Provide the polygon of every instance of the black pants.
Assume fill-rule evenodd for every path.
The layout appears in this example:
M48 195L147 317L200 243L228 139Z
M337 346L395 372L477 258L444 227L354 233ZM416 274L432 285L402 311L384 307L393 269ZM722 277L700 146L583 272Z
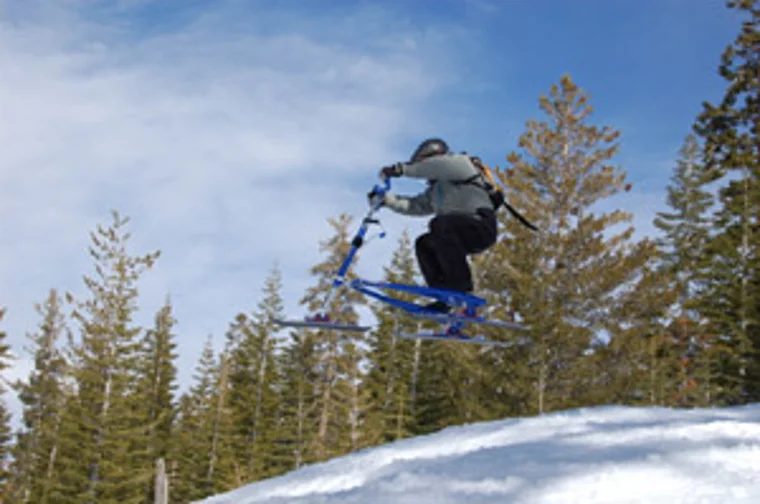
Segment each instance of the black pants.
M467 259L467 255L481 252L495 243L497 235L497 222L494 212L489 209L482 209L478 211L479 218L467 215L455 214L437 216L429 222L429 232L418 237L415 244L417 259L423 276L428 286L470 293L473 289L472 275Z

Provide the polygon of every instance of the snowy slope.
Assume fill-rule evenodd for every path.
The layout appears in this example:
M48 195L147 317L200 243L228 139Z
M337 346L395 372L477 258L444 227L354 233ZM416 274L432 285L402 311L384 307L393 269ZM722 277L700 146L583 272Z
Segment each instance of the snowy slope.
M576 410L533 418L506 420L449 428L435 434L408 439L317 464L202 501L206 504L298 503L427 504L467 503L644 503L648 504L703 503L760 504L760 404L745 407L702 410L608 407Z

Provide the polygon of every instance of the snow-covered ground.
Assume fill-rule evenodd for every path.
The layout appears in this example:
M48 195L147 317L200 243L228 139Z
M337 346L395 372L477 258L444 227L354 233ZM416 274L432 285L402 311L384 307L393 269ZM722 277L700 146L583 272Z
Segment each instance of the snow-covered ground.
M612 407L580 409L532 418L505 420L448 428L435 434L408 439L311 466L202 501L206 504L297 503L428 504L485 503L637 503L648 504L703 503L760 504L760 404L743 407L695 410Z

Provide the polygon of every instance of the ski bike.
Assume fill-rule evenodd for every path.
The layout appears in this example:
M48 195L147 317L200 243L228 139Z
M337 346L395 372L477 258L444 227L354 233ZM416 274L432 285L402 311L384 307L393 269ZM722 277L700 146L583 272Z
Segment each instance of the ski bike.
M375 185L371 194L377 195L379 203L372 205L351 242L351 248L333 279L331 286L323 305L323 311L299 320L273 319L275 323L283 327L308 328L355 332L367 332L372 326L341 323L334 320L327 310L337 289L343 287L349 288L394 307L411 316L432 320L441 324L441 329L414 333L397 332L398 337L409 339L427 339L453 341L498 346L512 346L513 342L492 340L481 336L470 336L464 332L466 327L472 325L481 325L521 331L528 330L525 326L515 322L490 319L478 313L487 306L487 301L480 297L456 291L421 286L371 281L360 278L348 280L346 275L358 251L364 243L370 226L381 224L375 216L382 206L382 198L391 188L390 179L386 178L383 185ZM393 291L436 300L445 303L453 308L451 313L443 313L430 309L425 306L394 297L387 291Z

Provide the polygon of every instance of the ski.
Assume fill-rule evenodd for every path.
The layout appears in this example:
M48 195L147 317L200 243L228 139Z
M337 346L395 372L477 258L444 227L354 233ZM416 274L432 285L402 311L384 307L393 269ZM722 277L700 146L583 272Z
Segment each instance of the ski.
M404 339L414 340L417 339L427 340L448 341L460 343L468 343L488 346L509 347L519 344L523 344L526 340L524 338L516 341L500 341L488 339L483 336L476 336L472 337L461 334L453 334L430 332L409 333L399 332L395 335Z
M361 326L353 324L348 324L332 322L328 320L311 319L297 320L272 319L273 322L283 327L302 328L309 328L333 330L351 332L366 332L372 328L369 326Z
M413 316L430 319L441 323L454 324L458 323L465 324L476 324L502 328L525 331L527 327L518 323L499 320L488 319L480 316L469 316L455 313L451 314L423 311L417 311L413 312L408 312Z

